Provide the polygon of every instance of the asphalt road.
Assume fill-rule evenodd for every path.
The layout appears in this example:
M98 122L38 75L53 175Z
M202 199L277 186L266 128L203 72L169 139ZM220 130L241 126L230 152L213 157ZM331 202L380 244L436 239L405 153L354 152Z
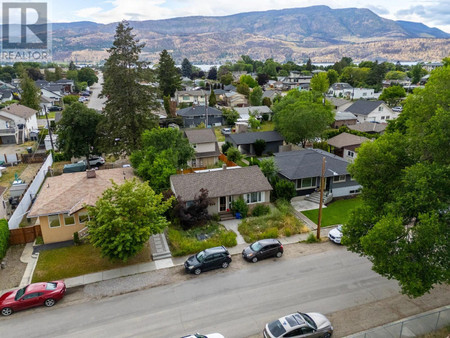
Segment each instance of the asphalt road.
M64 300L51 309L41 308L21 312L0 320L0 336L5 337L159 337L177 337L194 332L206 333L219 332L228 338L233 337L242 338L260 333L266 322L296 311L329 313L398 295L399 289L395 281L390 281L372 272L370 263L365 259L346 251L345 247L336 246L322 253L288 259L284 257L278 260L265 260L238 270L219 270L192 277L188 281L153 288L124 295L87 302L64 307Z
M105 105L106 98L98 98L98 96L102 90L103 79L103 75L101 71L98 74L98 82L90 86L90 91L91 89L93 93L91 94L89 102L87 104L88 108L90 108L94 109L98 111L102 111L102 109Z

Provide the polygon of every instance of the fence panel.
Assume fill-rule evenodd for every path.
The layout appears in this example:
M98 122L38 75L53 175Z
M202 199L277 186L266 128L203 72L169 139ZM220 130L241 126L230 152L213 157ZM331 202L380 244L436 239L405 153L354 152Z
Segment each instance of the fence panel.
M10 232L10 236L9 241L10 245L24 244L29 243L34 241L37 236L42 236L40 225L36 225L32 226L15 229L11 229Z

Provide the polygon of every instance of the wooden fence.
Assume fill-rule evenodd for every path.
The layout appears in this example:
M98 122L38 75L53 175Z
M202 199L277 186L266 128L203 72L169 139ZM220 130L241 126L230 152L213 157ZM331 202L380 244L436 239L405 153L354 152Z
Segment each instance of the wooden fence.
M233 162L228 160L226 156L227 155L221 154L219 156L219 160L225 163L227 167L232 167L237 166L237 164Z
M10 236L9 241L10 245L25 244L34 241L36 237L41 236L42 236L40 225L39 224L33 226L17 228L18 229L10 229Z
M22 163L28 163L26 164L35 163L42 163L46 161L47 155L46 153L37 153L33 154L20 154Z
M208 168L206 167L197 167L195 168L188 168L180 170L177 170L177 174L190 174L195 172L193 171L205 170Z

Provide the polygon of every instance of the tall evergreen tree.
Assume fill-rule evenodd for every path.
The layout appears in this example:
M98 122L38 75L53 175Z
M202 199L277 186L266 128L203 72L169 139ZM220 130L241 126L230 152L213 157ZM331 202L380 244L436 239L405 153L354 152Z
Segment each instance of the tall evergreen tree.
M309 57L308 59L305 67L305 71L306 70L311 72L313 70L312 63L311 59Z
M217 78L217 68L215 67L211 67L208 73L208 74L207 78L211 80L216 80Z
M24 69L21 74L21 79L20 86L22 90L20 103L23 105L36 110L40 110L40 89L36 85L34 81L30 78Z
M191 78L192 72L193 72L192 65L188 59L186 58L184 58L182 62L182 66L181 70L182 72L182 76L186 77Z
M70 61L69 68L69 70L74 71L72 70L76 70L76 66L73 61Z
M110 55L105 64L104 71L104 83L101 96L107 98L105 109L105 118L99 126L103 139L103 150L119 154L129 154L134 150L138 149L142 132L157 126L157 117L150 112L159 107L156 98L156 90L151 86L144 85L140 83L143 79L143 69L147 64L139 60L139 55L145 44L138 41L132 33L132 29L126 21L122 21L117 25L113 46L108 51Z
M180 88L181 84L181 78L180 74L178 70L175 66L175 62L166 50L161 51L159 63L157 69L157 74L159 82L159 87L161 92L163 96L173 96L176 90Z
M217 103L217 101L215 93L213 89L211 89L211 93L209 97L209 105L210 107L214 107Z

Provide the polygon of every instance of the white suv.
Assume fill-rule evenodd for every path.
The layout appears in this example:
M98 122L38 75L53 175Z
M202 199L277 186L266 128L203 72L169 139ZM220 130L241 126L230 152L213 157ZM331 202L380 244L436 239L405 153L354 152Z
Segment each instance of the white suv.
M105 162L104 158L99 156L92 156L91 158L90 156L89 162L90 166L99 166L104 164ZM85 160L82 160L77 163L84 162L85 162Z

